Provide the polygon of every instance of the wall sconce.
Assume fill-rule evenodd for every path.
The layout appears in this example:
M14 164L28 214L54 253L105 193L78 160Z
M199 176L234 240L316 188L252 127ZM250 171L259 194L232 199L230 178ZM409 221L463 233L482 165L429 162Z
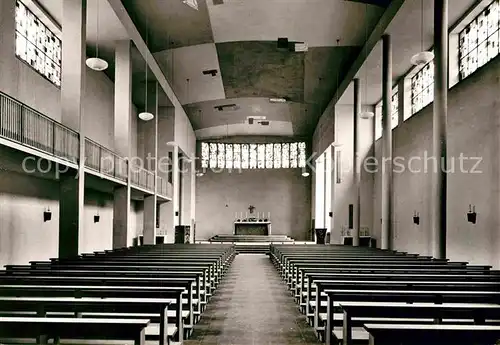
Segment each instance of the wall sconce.
M413 222L414 224L419 225L420 223L420 216L418 212L414 211L413 218Z
M475 205L469 205L469 210L467 214L467 218L468 222L473 223L471 224L476 224L477 218L477 214L475 210Z
M98 223L100 220L100 216L101 215L97 214L95 215L94 216L94 223Z
M328 214L331 219L333 216L333 212L331 211L330 210L329 214Z
M48 209L44 210L43 216L44 222L50 221L51 220L51 216L52 214L50 210L50 208L46 208Z

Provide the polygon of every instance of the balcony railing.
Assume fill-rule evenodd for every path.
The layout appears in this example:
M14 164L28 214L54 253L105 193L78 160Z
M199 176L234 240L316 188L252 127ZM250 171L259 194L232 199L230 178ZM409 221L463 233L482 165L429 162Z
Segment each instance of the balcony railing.
M134 167L131 167L131 184L136 186L153 192L154 190L154 173L145 169L141 167L136 166L132 166Z
M165 179L160 176L157 176L157 194L164 196L168 196L168 183Z
M7 139L54 156L74 163L78 163L79 153L79 134L5 94L0 92L0 136Z
M108 176L110 176L125 182L127 181L127 161L122 157L116 154L110 150L95 142L87 138L86 137L85 148L85 166L90 169L94 170Z

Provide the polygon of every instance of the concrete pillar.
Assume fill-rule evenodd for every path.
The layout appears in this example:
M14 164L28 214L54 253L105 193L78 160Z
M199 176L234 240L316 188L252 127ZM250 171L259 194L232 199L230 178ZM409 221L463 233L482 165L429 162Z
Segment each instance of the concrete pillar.
M389 35L385 34L382 38L383 42L383 79L382 85L383 92L382 127L383 125L382 144L383 148L382 157L383 166L382 167L382 210L381 249L392 249L392 233L393 197L393 178L392 155L392 125L391 117L392 109L391 105L392 99L392 56L391 39Z
M115 80L114 103L114 144L115 152L123 157L130 157L131 129L132 103L132 77L131 46L129 40L116 41L115 48ZM126 247L132 244L132 239L127 237L131 226L130 221L131 198L130 200L130 182L128 177L126 186L119 186L114 191L113 236L113 248L119 248Z
M359 79L353 79L354 87L354 96L353 119L354 124L353 127L353 187L354 197L353 220L353 227L352 232L353 242L353 246L359 246L360 240L359 236L360 226L360 177L359 154L359 116L361 108L360 87Z
M60 180L59 250L59 258L71 257L79 254L80 232L83 228L84 194L84 179L85 135L82 114L82 105L84 86L86 53L85 49L86 29L86 0L69 0L63 2L63 16L62 20L63 32L62 62L61 101L61 123L79 132L80 141L79 152L78 173L64 176Z
M182 165L181 177L182 189L182 204L180 224L183 225L187 225L191 227L190 243L193 243L194 210L195 186L195 165L193 160L185 159Z
M143 228L144 244L156 244L156 223L157 201L156 184L157 186L157 176L158 134L158 83L155 84L155 116L154 121L144 123L143 129L147 135L147 140L144 140L144 155L148 163L145 168L154 173L154 194L150 196L146 196L144 199L144 210L143 217L144 215Z
M161 215L160 216L161 225L165 230L167 238L167 242L173 243L175 239L175 226L180 224L179 223L179 170L178 161L179 149L177 145L172 142L169 146L169 156L171 157L172 183L172 200L160 206Z
M156 209L157 199L156 194L152 195L149 195L144 198L144 230L143 234L144 238L144 244L148 245L149 244L155 244L156 234Z
M433 257L441 259L446 258L446 244L447 224L446 220L447 196L447 114L448 72L448 0L434 0L434 50L435 54L434 67L434 92L433 115L433 156L436 157L436 168L432 175L431 196L431 219L433 238Z

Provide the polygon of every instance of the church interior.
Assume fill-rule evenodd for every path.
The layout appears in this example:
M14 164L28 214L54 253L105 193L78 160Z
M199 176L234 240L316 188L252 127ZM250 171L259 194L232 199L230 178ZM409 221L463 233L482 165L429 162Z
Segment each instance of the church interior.
M500 0L0 0L0 344L269 345L452 345L500 345Z

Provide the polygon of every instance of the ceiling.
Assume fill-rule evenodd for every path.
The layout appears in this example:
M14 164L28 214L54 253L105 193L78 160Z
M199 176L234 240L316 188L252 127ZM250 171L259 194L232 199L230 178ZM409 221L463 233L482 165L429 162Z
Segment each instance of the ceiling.
M361 80L362 103L373 105L381 100L381 42L373 50L364 53L361 49L391 0L198 0L198 11L177 0L121 0L125 7L186 111L198 136L205 138L232 135L267 135L305 137L312 135L318 120L355 59L361 52L369 56L356 76ZM424 16L424 37L420 38L421 0L407 0L385 31L391 34L393 46L393 80L397 80L411 68L410 57L417 52L432 45L433 25L433 0L423 0ZM114 41L128 38L128 34L106 0L87 0L87 54L93 55L98 41L100 54L111 64L106 74L114 80ZM144 106L145 82L145 62L137 49L133 46L133 101L139 108ZM451 25L478 0L453 0L453 6L449 6L449 20ZM62 15L62 0L37 0L60 24ZM307 52L295 52L277 47L278 37L287 37L290 43L305 42L309 48ZM265 116L269 126L248 125L247 116ZM340 104L353 104L352 87L349 87L339 100ZM169 99L161 91L159 102L160 106L171 106ZM289 101L283 104L269 103L271 97L283 97ZM216 107L226 104L236 104L235 109L219 111ZM149 73L149 91L154 95L153 74ZM97 36L97 18L99 13L99 31Z
M234 135L270 135L299 137L310 136L323 110L330 100L337 86L351 62L357 55L367 36L376 24L384 11L387 1L370 1L370 5L359 1L333 0L222 0L198 0L198 10L193 9L178 0L121 0L130 16L153 52L157 61L180 101L184 106L198 136L208 137L226 135L228 131ZM286 37L291 42L305 42L309 48L307 52L298 52L277 48L278 37ZM270 122L268 126L252 126L247 123L247 117L256 114L256 110ZM221 112L213 108L222 104L235 104L237 109ZM287 98L288 104L269 103L269 98ZM213 75L203 71L216 71Z

